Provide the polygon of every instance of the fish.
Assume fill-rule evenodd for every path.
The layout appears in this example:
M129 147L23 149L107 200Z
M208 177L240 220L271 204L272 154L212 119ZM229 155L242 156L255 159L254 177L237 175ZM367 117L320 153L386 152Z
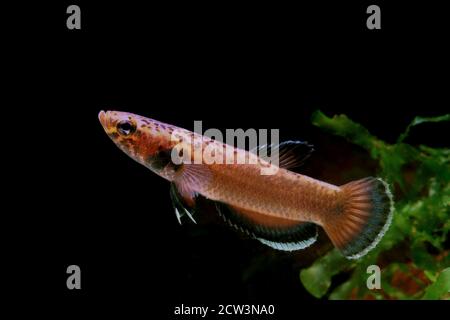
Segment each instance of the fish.
M197 203L201 197L214 204L217 212L227 224L266 245L276 250L291 251L305 249L317 241L319 228L323 229L335 247L348 259L358 259L365 255L377 245L391 224L394 208L393 196L387 183L379 177L367 177L338 186L292 171L310 157L314 149L311 144L301 141L285 141L275 145L264 145L254 150L239 149L198 133L142 116L126 112L101 110L98 117L105 132L122 151L139 163L170 182L170 196L178 222L185 216L196 223L195 216L198 212ZM207 149L219 158L223 156L245 159L242 164L235 161L228 162L194 161L196 152L202 152ZM278 162L270 161L267 154L278 154ZM260 174L263 168L274 169L273 174Z

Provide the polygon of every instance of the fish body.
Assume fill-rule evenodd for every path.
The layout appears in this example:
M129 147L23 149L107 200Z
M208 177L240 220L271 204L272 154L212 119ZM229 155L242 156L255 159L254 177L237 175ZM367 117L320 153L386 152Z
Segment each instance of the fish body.
M229 224L245 232L267 245L280 250L293 250L302 249L314 243L317 237L317 226L323 227L333 243L347 258L358 258L372 249L379 241L389 226L392 216L393 200L387 184L379 178L367 178L351 182L342 186L337 186L288 170L304 160L312 150L311 146L302 142L290 141L270 148L279 155L279 163L274 163L254 152L239 149L190 131L134 114L115 111L101 112L98 117L105 131L119 148L135 160L171 182L171 193L178 219L183 211L193 220L190 208L195 207L195 198L200 196L215 202L219 212ZM273 174L262 174L265 169Z
M245 209L257 211L265 215L284 218L296 221L309 221L321 224L322 217L328 213L330 207L335 207L340 200L338 187L281 168L273 175L261 175L260 170L257 166L241 164L227 165L216 165L208 167L213 175L212 183L199 189L201 194L213 200L220 201Z

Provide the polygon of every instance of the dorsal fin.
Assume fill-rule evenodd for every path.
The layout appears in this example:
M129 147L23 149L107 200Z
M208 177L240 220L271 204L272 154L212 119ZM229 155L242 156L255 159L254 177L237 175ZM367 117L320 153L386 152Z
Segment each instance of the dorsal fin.
M309 246L317 240L317 227L314 223L303 222L270 216L265 215L257 212L229 206L223 203L217 202L215 203L220 214L229 225L257 239L261 242L276 249L288 251L303 249Z
M275 153L278 153L279 161L278 167L282 168L287 169L295 168L301 166L304 162L311 154L314 150L313 146L306 142L298 141L286 141L277 145L273 144L269 145L264 145L250 151L259 156L265 160L270 161L270 157Z

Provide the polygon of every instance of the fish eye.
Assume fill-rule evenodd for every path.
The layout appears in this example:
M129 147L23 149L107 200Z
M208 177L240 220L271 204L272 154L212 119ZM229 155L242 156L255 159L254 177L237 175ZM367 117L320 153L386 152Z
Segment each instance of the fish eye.
M135 132L136 128L135 124L132 122L128 120L124 120L117 123L117 130L119 133L120 134L124 136L128 136Z

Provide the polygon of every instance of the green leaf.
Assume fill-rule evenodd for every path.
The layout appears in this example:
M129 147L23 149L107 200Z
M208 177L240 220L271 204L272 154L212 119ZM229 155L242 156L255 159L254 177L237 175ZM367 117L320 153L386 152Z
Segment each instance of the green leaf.
M330 294L329 299L332 300L341 300L348 299L353 288L357 287L357 281L355 281L356 277L353 277L352 279L346 282L345 282L339 286Z
M409 134L411 128L419 124L425 123L428 122L435 122L450 121L450 114L434 117L422 117L418 116L414 118L412 122L409 124L404 133L400 135L397 142L402 142Z
M315 262L313 265L306 269L303 269L300 273L300 279L306 289L315 297L320 298L326 294L331 284L331 277L340 272L353 263L344 257L335 249Z
M332 283L333 276L352 267L350 278L339 286L329 295L330 299L347 299L355 288L355 298L363 298L369 294L378 299L385 297L382 293L367 290L365 284L367 264L383 264L382 271L384 279L392 278L396 269L404 267L402 263L412 260L434 284L428 287L424 298L437 297L450 299L448 292L439 295L435 293L448 285L441 284L449 277L438 273L442 268L450 265L450 255L445 253L448 248L447 241L450 230L450 148L433 148L422 145L416 147L403 142L413 127L422 123L431 122L450 121L450 114L432 118L416 117L406 129L395 144L389 144L370 134L369 130L344 115L328 116L317 110L312 116L312 123L328 132L344 138L368 151L371 157L378 162L380 171L378 175L390 183L396 196L395 211L391 227L377 247L367 255L349 264L345 257L340 260L339 253L335 250L317 261L309 268L300 273L301 280L307 290L317 297L322 297L326 295ZM385 280L383 288L388 297L399 299L413 299L420 298L424 292L423 286L414 292L405 293Z
M327 131L339 136L343 137L352 142L368 150L372 150L376 144L383 144L383 142L379 140L375 137L370 134L368 130L358 123L354 122L344 115L336 115L332 118L327 117L325 114L318 110L313 113L312 117L312 121L313 125L317 126Z
M429 300L444 299L442 298L448 297L450 290L450 268L445 268L439 275L436 281L427 288L424 295L422 299Z
M427 278L433 282L436 282L437 278L437 275L432 272L428 270L425 270L424 273L427 277Z
M423 243L415 243L417 244L413 245L411 249L413 261L414 261L415 265L424 270L436 271L437 264L436 261L433 256L428 253Z

